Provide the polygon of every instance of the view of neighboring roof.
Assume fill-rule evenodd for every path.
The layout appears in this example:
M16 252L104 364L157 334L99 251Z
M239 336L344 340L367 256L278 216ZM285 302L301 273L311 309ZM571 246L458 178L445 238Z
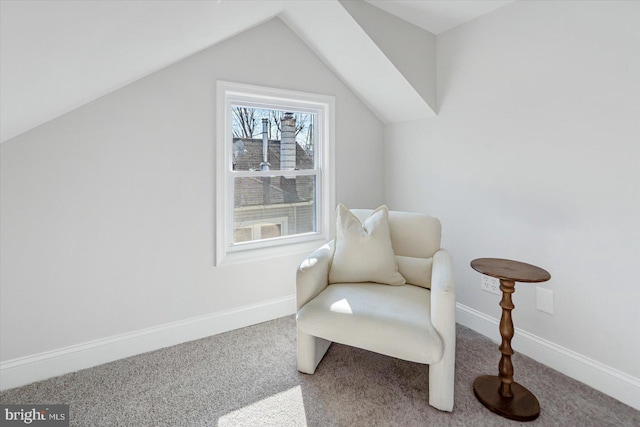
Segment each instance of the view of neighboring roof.
M301 176L291 179L281 176L264 178L260 177L238 177L234 189L234 207L241 207L254 206L261 209L268 205L272 205L303 202L313 200L315 188L313 176ZM259 139L234 138L234 170L239 171L261 170L261 165L263 161L263 141ZM281 140L268 140L268 160L270 170L280 170L281 146ZM314 168L313 157L303 149L300 145L296 143L296 169L305 170Z
M260 170L263 159L263 142L261 139L233 138L234 148L234 170ZM268 140L268 160L271 170L280 170L281 140ZM296 169L312 169L314 165L313 158L298 144L296 144Z

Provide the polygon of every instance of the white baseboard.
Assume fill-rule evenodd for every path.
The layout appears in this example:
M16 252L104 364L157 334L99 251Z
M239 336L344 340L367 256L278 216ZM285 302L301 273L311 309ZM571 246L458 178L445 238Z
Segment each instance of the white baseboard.
M229 331L285 316L295 313L295 295L285 297L214 313L67 347L0 363L0 390L5 390L135 355ZM640 379L636 378L568 349L517 328L512 343L517 351L564 374L615 398L628 405L640 410ZM501 341L498 329L499 320L464 305L457 303L457 322L495 341Z
M142 353L206 337L289 315L295 313L295 294L285 297L223 311L97 340L11 360L0 363L0 390L4 390L72 372Z
M515 350L570 377L586 384L640 411L640 379L629 375L580 354L520 329L516 327L512 343ZM457 303L456 317L458 323L488 337L496 342L501 342L498 326L499 320L462 304Z

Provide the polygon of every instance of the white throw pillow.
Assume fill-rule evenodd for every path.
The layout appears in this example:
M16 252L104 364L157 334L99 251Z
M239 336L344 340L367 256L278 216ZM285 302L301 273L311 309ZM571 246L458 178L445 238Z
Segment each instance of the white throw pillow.
M398 270L391 241L389 224L388 220L389 214L388 208L384 205L376 209L362 224L356 216L344 205L340 204L336 211L336 222L335 251L329 274L329 283L360 282L372 282L393 285L400 285L405 284L405 280Z

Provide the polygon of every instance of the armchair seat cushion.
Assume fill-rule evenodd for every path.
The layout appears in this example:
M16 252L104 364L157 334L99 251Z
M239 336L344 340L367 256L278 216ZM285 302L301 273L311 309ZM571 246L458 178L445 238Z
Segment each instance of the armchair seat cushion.
M298 311L297 316L298 328L306 334L357 347L405 360L427 364L437 363L443 357L443 342L431 323L430 303L431 297L429 289L411 285L394 286L370 283L335 283L328 286Z

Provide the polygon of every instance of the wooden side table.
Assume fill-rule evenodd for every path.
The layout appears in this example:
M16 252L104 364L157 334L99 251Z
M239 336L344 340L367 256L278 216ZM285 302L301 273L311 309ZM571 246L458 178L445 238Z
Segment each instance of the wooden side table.
M514 334L514 330L511 312L514 308L511 295L515 290L515 282L543 282L549 280L551 276L546 270L529 264L511 260L492 258L482 258L471 261L471 267L475 270L486 275L500 279L500 289L502 293L502 299L499 305L503 309L499 327L502 340L499 350L502 354L499 364L499 376L486 375L480 376L474 381L473 387L475 395L482 404L493 412L506 418L521 421L530 421L535 419L539 416L540 408L538 400L528 389L513 381L514 372L511 357L514 352L511 346L511 340Z

